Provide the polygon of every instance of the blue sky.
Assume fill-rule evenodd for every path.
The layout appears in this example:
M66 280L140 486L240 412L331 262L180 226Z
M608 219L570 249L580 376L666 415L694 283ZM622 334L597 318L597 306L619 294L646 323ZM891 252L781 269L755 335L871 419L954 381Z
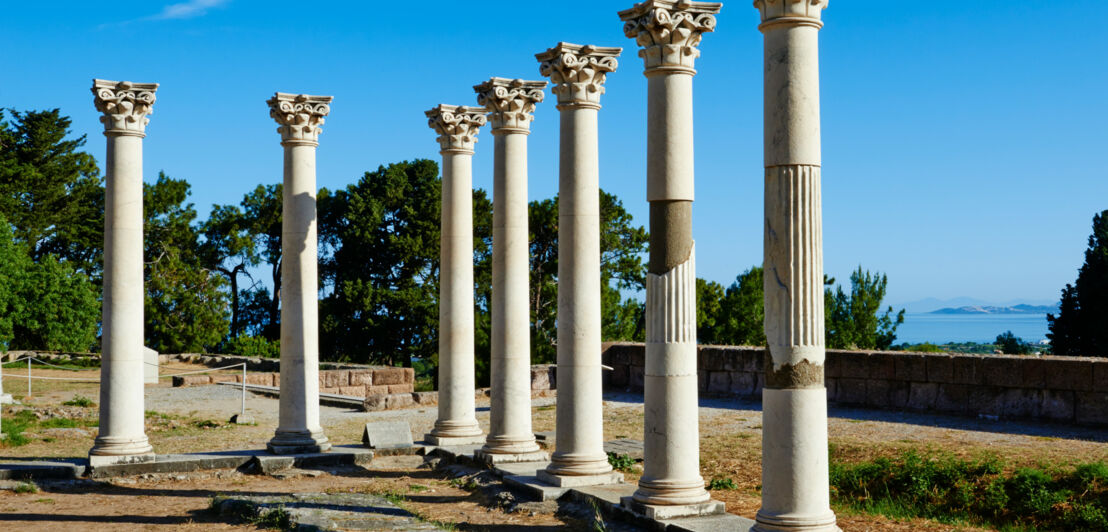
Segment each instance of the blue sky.
M1041 1L906 2L834 0L825 14L821 42L825 270L842 281L856 265L888 273L891 302L964 296L999 302L1015 299L1054 300L1079 267L1093 214L1108 207L1108 96L1108 35L1096 23L1108 17L1108 3L1099 0ZM492 76L541 79L533 55L560 41L625 47L619 70L609 76L600 116L601 186L620 197L639 223L645 225L645 80L633 41L623 36L617 12L633 2L312 2L243 0L133 1L89 2L6 2L0 26L0 106L24 110L59 107L74 119L75 132L89 134L88 150L101 159L105 144L89 90L92 77L161 83L145 146L145 177L153 180L159 170L190 180L197 209L205 215L213 203L235 203L256 184L281 180L281 147L264 102L275 91L334 95L318 154L319 185L339 189L382 163L422 157L438 159L437 146L422 112L439 103L476 105L471 86ZM715 33L705 35L695 83L697 199L694 218L700 276L727 284L740 272L762 260L762 46L757 11L745 0L725 3ZM530 198L548 198L556 192L557 114L550 94L537 110L530 142ZM475 186L491 189L492 138L482 131L475 158Z

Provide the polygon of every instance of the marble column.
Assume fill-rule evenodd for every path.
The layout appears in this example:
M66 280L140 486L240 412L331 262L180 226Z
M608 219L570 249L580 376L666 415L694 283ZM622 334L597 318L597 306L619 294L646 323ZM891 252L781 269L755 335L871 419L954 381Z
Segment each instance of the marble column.
M472 203L472 158L479 128L487 122L484 108L441 104L425 112L430 127L437 133L443 162L442 170L439 313L438 417L431 432L425 436L427 442L437 445L459 445L481 443L486 440L475 418L474 299Z
M278 131L284 151L284 171L282 209L282 255L280 297L281 301L280 382L279 423L274 436L267 444L267 451L276 454L325 452L332 447L319 424L318 339L318 304L316 182L316 149L324 118L329 114L332 97L277 92L268 102L271 117L279 124Z
M556 447L549 466L538 473L538 478L546 483L567 487L622 482L622 475L612 470L603 447L601 343L601 315L598 126L598 112L607 74L615 71L620 48L585 46L562 42L535 57L541 62L540 73L552 80L560 117L557 337L558 399L556 413Z
M144 431L144 267L142 147L158 84L108 81L96 79L93 83L94 103L101 116L107 143L105 205L102 337L102 356L99 433L89 454L90 466L114 463L152 461L155 455Z
M694 170L692 86L702 33L714 31L720 3L651 0L620 12L625 34L638 42L648 84L647 197L649 203L650 249L646 288L646 355L644 373L644 471L635 494L623 502L632 509L656 518L723 513L724 504L711 500L699 471L698 389L696 331L695 249L692 231L692 203L694 199Z
M529 249L527 185L527 141L535 105L543 100L546 82L495 77L474 87L478 103L486 108L495 142L493 196L492 294L491 299L491 402L489 433L484 446L476 455L488 463L544 461L550 457L536 443L532 427L530 362Z
M818 60L818 33L827 0L758 0L753 3L760 10L762 22L759 28L764 36L764 118L765 212L764 241L766 362L763 396L763 471L762 506L756 517L756 531L796 530L813 531L839 530L829 502L826 388L824 384L824 319L820 172L821 168Z

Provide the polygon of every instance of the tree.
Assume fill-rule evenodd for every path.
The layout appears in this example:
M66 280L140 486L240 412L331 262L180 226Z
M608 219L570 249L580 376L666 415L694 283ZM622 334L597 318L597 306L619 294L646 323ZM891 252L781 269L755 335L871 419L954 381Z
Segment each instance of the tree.
M718 344L727 343L728 339L722 323L725 318L722 308L725 292L723 286L717 282L696 278L696 286L697 304L696 309L697 333L697 342L703 344Z
M728 288L721 302L720 308L721 316L717 321L720 329L717 333L716 341L722 344L739 345L765 345L766 341L764 330L764 302L763 269L758 266L754 266L738 276Z
M231 300L229 338L237 337L242 331L242 320L240 278L252 279L249 269L260 264L260 256L255 250L253 234L250 234L248 221L240 208L232 205L214 205L208 219L202 225L200 230L205 239L197 252L202 265L224 276L229 284L229 293Z
M996 337L996 343L1000 351L1005 354L1023 355L1031 353L1031 346L1026 343L1021 338L1017 337L1010 330L1001 334Z
M887 307L884 314L879 315L881 304L886 292L887 277L881 274L865 271L859 266L851 275L851 292L848 296L840 286L834 292L828 287L825 292L826 332L827 347L845 349L889 349L896 338L895 332L897 327L903 323L905 311L901 309L894 317L892 306Z
M1055 355L1108 357L1108 209L1094 216L1083 265L1079 269L1077 279L1073 285L1067 284L1063 290L1058 315L1048 314L1049 337Z
M11 123L4 121L4 113L0 110L0 212L14 227L14 239L26 245L28 254L34 262L52 254L60 261L69 263L76 270L95 277L99 275L103 243L104 191L96 162L90 154L79 150L86 142L85 136L69 139L71 120L54 110L20 112L10 109Z

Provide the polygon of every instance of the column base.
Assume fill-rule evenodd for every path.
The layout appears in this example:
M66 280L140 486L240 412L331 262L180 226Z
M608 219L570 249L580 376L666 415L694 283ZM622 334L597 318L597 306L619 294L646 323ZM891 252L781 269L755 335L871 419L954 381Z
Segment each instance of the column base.
M266 452L279 455L288 454L304 454L326 452L331 449L331 444L322 431L313 432L308 430L298 431L287 431L277 430L274 437L267 443Z
M437 446L455 446L481 444L485 442L485 437L482 433L475 436L442 436L431 433L427 433L424 437L425 441Z
M825 515L811 516L797 516L769 515L760 510L756 515L756 523L751 532L780 532L784 531L803 532L842 532L836 523L836 518L833 512L829 511Z
M138 437L114 437L108 436L95 438L93 447L89 452L89 463L92 467L122 463L138 463L154 461L155 453L146 436L143 434Z
M633 512L654 520L662 520L678 518L714 515L726 513L726 504L720 501L709 500L705 502L686 504L665 505L647 504L636 501L633 497L621 497L621 506Z
M601 485L618 484L624 482L623 474L616 471L610 471L606 473L586 475L561 475L552 473L545 469L537 471L536 478L542 482L554 486L568 488Z
M475 420L458 421L450 420L444 421L438 420L431 432L425 435L425 441L438 446L449 446L482 444L486 442L486 437Z
M549 454L544 451L538 450L530 452L514 453L491 452L483 448L475 452L475 459L489 465L493 465L505 463L534 462L545 462L549 460Z

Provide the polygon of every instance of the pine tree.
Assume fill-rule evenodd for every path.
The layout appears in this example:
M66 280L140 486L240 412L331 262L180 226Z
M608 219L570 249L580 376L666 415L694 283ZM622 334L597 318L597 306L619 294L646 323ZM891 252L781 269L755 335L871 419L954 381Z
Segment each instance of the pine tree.
M1085 252L1085 261L1079 270L1076 282L1063 288L1058 315L1048 314L1048 324L1050 331L1047 336L1051 341L1053 353L1059 355L1108 357L1108 209L1094 216L1092 226L1093 230L1088 240L1088 247Z

